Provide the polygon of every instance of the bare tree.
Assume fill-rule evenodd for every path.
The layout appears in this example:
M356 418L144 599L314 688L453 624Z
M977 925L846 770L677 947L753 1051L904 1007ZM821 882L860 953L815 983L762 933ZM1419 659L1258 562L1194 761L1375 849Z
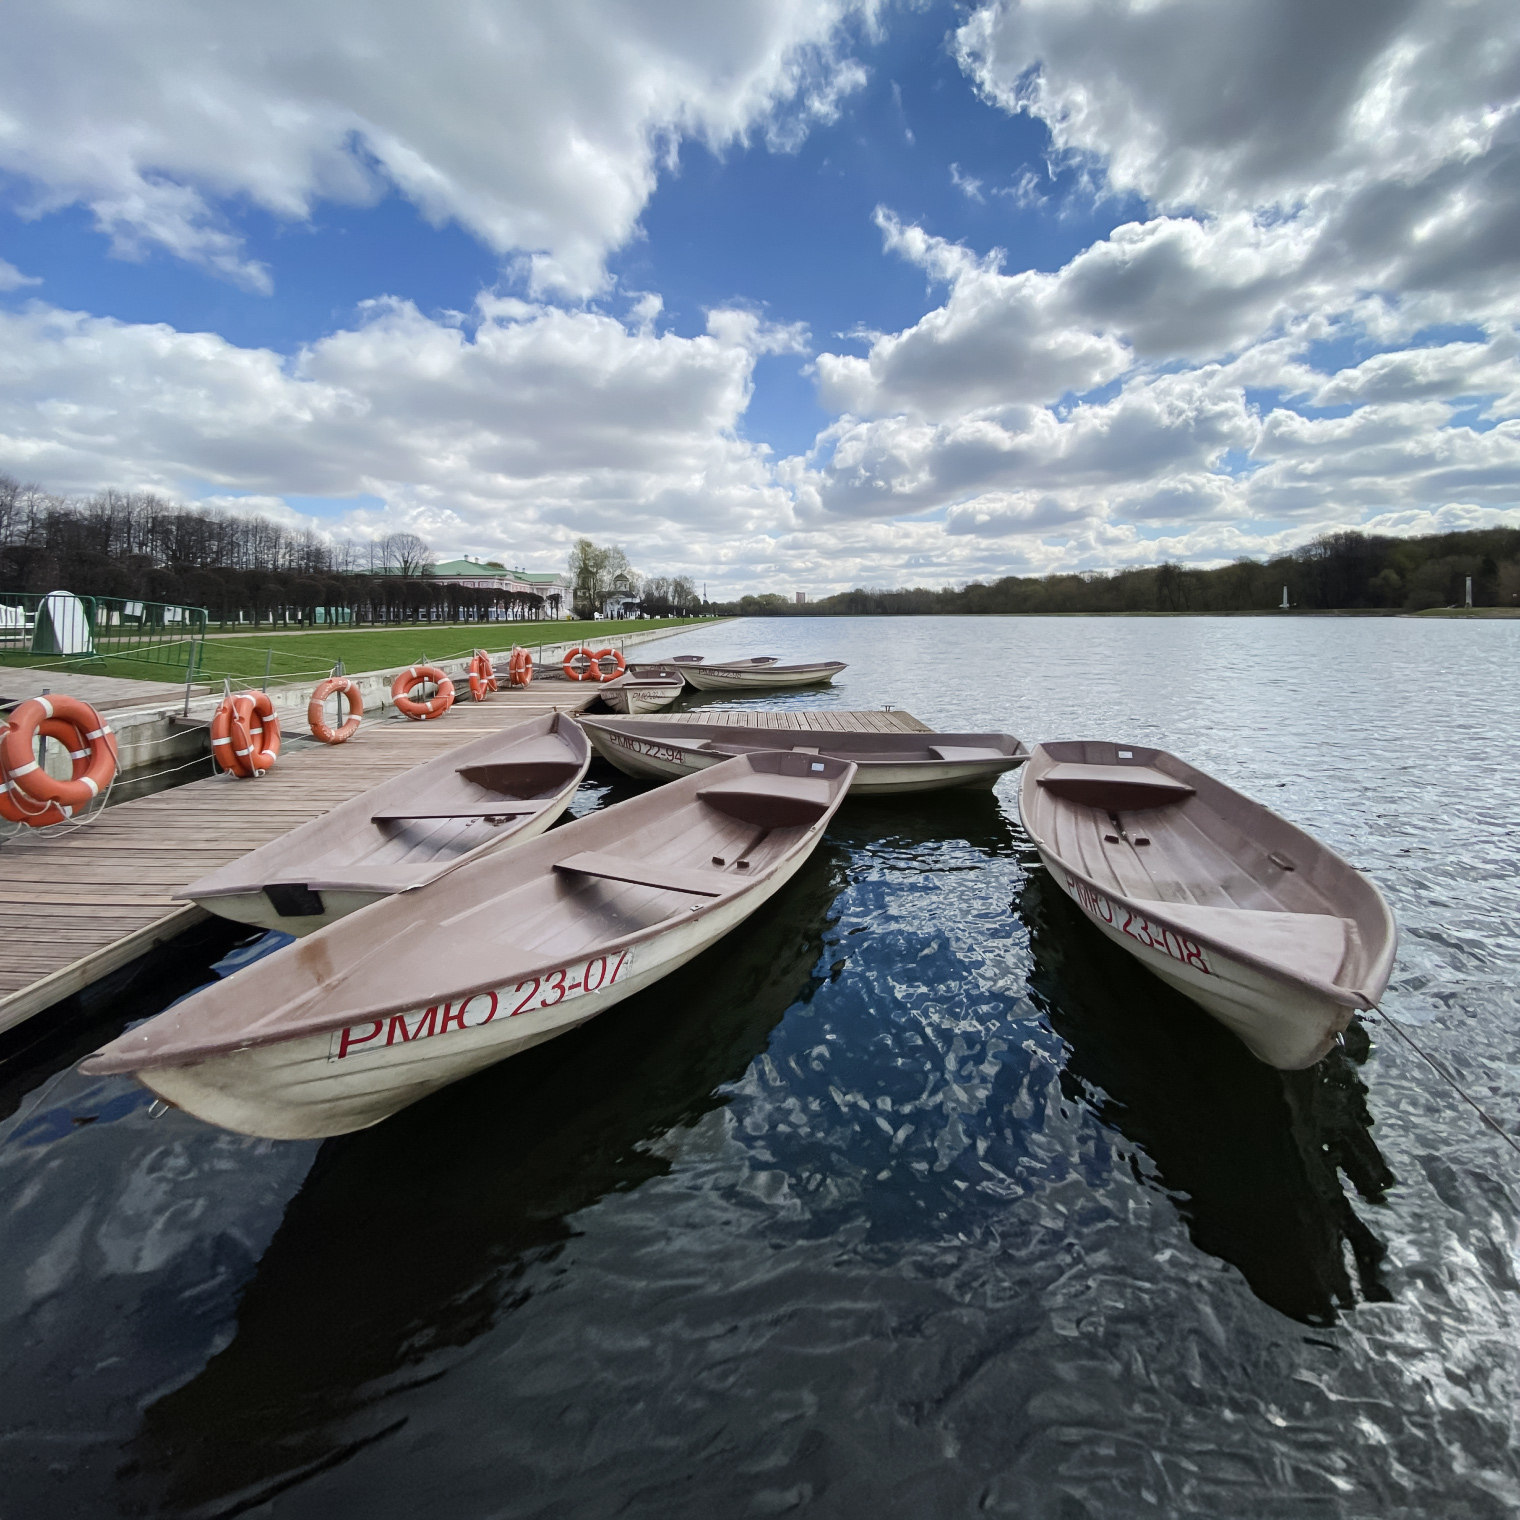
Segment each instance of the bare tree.
M621 575L630 589L637 591L637 577L622 548L616 545L600 546L586 537L576 542L569 555L569 567L576 610L584 616L595 616L600 612L606 599L612 593L614 581Z
M414 533L398 532L372 542L371 569L398 573L404 578L415 578L424 574L432 566L432 553L426 541Z

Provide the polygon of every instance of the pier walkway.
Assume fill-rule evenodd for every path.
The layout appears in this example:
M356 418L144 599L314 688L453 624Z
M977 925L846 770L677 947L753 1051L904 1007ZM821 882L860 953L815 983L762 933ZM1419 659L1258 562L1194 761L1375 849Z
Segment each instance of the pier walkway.
M275 768L257 781L215 776L109 807L78 825L9 839L0 850L0 1031L10 1028L84 988L205 918L204 910L173 895L183 886L317 816L371 786L482 735L552 711L581 712L595 699L596 687L544 681L526 689L501 691L483 703L460 700L444 718L419 724L396 717L368 720L348 744L332 748L293 736ZM830 709L775 711L705 707L672 720L737 722L756 727L883 731L927 731L927 726L902 711L844 712Z

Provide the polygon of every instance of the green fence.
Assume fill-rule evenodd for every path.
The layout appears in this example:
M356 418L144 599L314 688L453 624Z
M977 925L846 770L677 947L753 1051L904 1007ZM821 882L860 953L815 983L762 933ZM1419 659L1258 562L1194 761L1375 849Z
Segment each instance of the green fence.
M199 669L207 626L206 609L125 598L75 596L64 591L44 594L0 593L0 662L12 665L29 664L162 679L192 679Z

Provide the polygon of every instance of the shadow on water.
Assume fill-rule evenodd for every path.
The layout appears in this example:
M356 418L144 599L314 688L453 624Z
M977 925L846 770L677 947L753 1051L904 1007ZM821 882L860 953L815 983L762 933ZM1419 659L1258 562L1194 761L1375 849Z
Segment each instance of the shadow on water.
M234 1338L190 1382L149 1406L117 1479L127 1508L230 1515L264 1502L399 1427L384 1406L389 1394L446 1376L450 1359L535 1291L526 1280L530 1267L551 1261L575 1233L572 1217L611 1193L631 1190L670 1169L650 1143L729 1101L718 1089L743 1075L793 1002L811 995L833 904L844 880L845 854L826 841L795 880L744 927L680 971L589 1025L453 1086L368 1131L326 1142L241 1299Z
M1347 1032L1346 1046L1307 1071L1279 1072L1256 1060L1232 1034L1097 933L1036 861L1016 907L1030 931L1034 964L1030 992L1071 1050L1063 1081L1070 1096L1083 1099L1149 1157L1199 1248L1237 1266L1258 1298L1305 1324L1326 1324L1359 1300L1389 1301L1380 1268L1386 1249L1352 1206L1341 1185L1342 1172L1365 1202L1377 1205L1396 1181L1369 1133L1372 1122L1357 1065L1367 1057L1367 1038L1358 1023ZM1348 1246L1355 1266L1355 1284L1346 1259Z
M214 917L199 924L0 1036L0 1122L9 1117L39 1084L117 1036L130 1023L155 1015L181 996L214 979L210 966L251 935L247 927Z

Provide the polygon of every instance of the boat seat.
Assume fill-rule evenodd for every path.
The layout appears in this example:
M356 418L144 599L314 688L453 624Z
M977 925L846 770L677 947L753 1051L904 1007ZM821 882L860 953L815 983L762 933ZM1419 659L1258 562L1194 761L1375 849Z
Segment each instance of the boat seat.
M466 781L507 797L530 798L545 792L560 790L579 773L580 764L567 756L563 746L555 743L555 753L539 755L527 754L520 758L458 768L456 773Z
M1037 778L1039 785L1062 799L1113 812L1142 810L1179 802L1194 794L1196 788L1153 767L1136 765L1111 765L1061 762Z
M943 761L977 761L1004 760L1012 758L1000 750L989 747L946 745L928 745L928 753Z
M700 896L719 897L738 883L735 878L724 878L711 871L668 866L597 851L585 851L554 863L556 870Z
M755 773L741 779L719 782L698 792L698 798L728 816L745 823L764 828L792 828L813 823L827 812L832 800L830 784L822 778L770 775Z
M1334 984L1356 939L1355 925L1348 919L1327 915L1220 907L1166 902L1155 904L1156 917L1174 924L1185 933L1210 941L1228 953L1246 953L1290 972Z

